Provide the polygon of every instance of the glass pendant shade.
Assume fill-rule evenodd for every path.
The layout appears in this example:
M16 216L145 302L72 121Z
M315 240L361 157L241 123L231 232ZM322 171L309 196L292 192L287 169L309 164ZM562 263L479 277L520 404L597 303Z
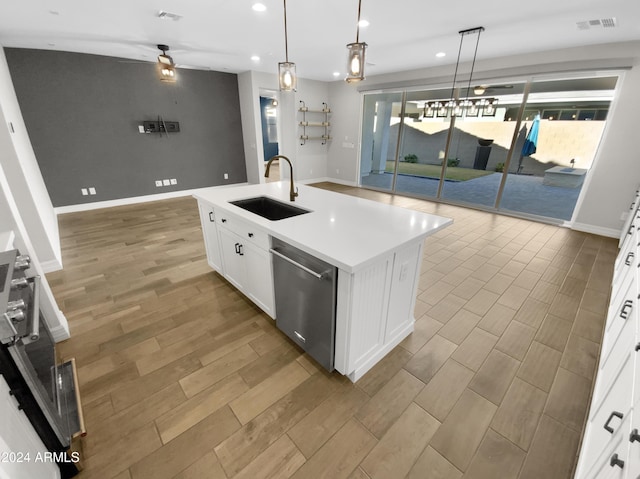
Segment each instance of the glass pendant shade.
M347 45L348 52L347 75L345 79L348 83L360 81L364 80L365 52L366 52L367 44L363 42L358 43L351 43Z
M158 63L160 80L163 82L176 82L177 75L176 74L175 66L162 63Z
M279 87L281 91L296 91L297 85L296 67L295 63L289 62L281 62L278 64L279 78Z

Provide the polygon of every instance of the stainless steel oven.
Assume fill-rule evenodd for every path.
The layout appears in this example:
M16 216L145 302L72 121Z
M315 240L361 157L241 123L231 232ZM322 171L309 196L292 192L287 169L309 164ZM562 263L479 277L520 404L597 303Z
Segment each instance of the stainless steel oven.
M4 377L19 405L24 412L50 452L65 452L70 448L72 436L83 433L77 386L73 363L57 364L55 342L45 319L40 310L40 277L26 275L31 260L26 256L21 256L17 250L0 253L0 373ZM63 477L72 477L72 471L65 473L65 469L70 469L68 464L59 464Z

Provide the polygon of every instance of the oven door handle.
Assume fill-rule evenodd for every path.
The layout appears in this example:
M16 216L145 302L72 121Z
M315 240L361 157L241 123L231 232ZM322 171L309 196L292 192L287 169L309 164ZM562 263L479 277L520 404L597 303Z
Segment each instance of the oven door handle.
M33 302L32 300L30 315L27 321L27 336L23 337L22 341L25 345L37 341L39 338L39 327L40 317L39 300L41 285L41 279L39 275L37 275L27 279L33 283Z

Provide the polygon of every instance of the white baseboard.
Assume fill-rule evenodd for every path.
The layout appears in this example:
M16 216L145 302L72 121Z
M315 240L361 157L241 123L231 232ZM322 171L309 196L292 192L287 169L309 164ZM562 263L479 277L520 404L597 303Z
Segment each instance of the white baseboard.
M53 259L55 260L44 261L46 262L40 262L40 265L44 273L48 273L56 271L63 269L62 263L60 261Z
M343 185L348 186L352 186L356 187L358 186L357 182L347 180L339 179L328 177L322 177L318 178L308 179L302 180L298 180L299 183L304 184L314 183L321 182L329 182Z
M70 333L68 329L61 325L56 326L50 329L52 335L55 342L59 342L70 338Z
M607 237L616 238L616 239L620 238L621 230L616 230L616 229L600 227L581 223L574 223L570 227L574 230L589 233Z
M58 207L54 208L56 215L75 212L86 211L97 209L141 203L161 200L186 196L190 196L204 190L212 188L220 188L236 186L240 186L248 184L247 182L194 189L168 192L156 194L133 197L110 200L88 203Z

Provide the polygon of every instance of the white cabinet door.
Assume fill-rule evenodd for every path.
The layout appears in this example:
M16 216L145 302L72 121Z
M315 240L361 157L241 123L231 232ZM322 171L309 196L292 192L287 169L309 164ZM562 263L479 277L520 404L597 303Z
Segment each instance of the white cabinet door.
M43 455L47 450L23 411L19 410L15 398L10 394L8 385L2 376L0 376L0 454L3 458L0 462L0 477L15 479L54 479L60 477L60 471L54 462L37 461L38 454Z
M216 224L215 213L213 207L200 203L199 205L201 221L207 257L209 265L217 271L223 274L222 261L218 238L218 230Z
M220 227L219 234L225 278L243 293L270 316L274 318L275 314L272 267L270 253L260 248L224 227Z
M230 232L222 227L219 232L220 244L224 267L224 275L226 279L239 289L244 291L246 281L244 260L240 253L241 239L235 234Z
M392 273L388 312L386 321L384 342L386 343L390 341L408 327L414 322L413 310L415 305L418 269L420 264L421 243L414 244L395 253Z
M248 242L243 242L243 250L246 269L246 293L257 305L274 319L275 315L273 281L271 257L270 253L255 246Z
M627 355L621 369L617 373L607 390L601 392L601 400L593 402L585 432L584 444L581 453L584 469L590 471L598 461L602 460L602 456L608 454L611 448L612 440L616 438L620 432L628 433L629 417L631 410L633 376L635 359L635 351L631 350ZM599 374L597 380L600 384L608 379ZM581 477L599 477L586 474Z

